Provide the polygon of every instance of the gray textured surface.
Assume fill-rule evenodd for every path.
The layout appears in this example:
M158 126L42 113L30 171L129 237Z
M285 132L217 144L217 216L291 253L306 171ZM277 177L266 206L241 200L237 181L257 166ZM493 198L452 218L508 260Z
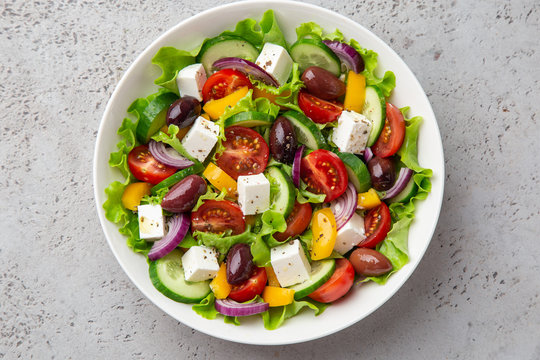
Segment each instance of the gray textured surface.
M348 16L372 30L398 52L416 74L427 93L437 115L445 149L447 173L445 199L437 231L423 261L408 282L387 304L357 325L321 340L284 347L263 347L234 344L208 337L176 322L146 300L125 276L106 244L94 208L91 177L93 147L100 118L116 83L136 56L161 33L183 19L219 3L210 0L188 1L103 2L2 0L0 4L0 98L2 112L0 131L0 189L2 242L0 248L0 358L239 358L261 359L266 358L357 358L540 359L540 241L540 174L538 108L540 96L540 4L536 1L421 1L353 2L345 6L336 1L313 2Z

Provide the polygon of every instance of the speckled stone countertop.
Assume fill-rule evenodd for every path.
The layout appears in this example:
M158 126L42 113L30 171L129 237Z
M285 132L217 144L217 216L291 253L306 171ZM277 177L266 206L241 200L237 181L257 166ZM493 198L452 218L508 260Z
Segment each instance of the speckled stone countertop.
M48 1L4 0L0 2L0 99L2 112L0 127L0 230L0 358L117 359L215 358L412 359L540 359L540 155L539 101L540 97L540 2L534 0L496 1L347 1L311 1L354 19L368 28L394 48L410 66L429 96L439 123L445 150L447 178L442 212L434 238L421 264L400 291L380 309L358 324L324 339L283 347L244 346L209 337L180 324L155 307L132 285L109 250L96 213L92 188L92 157L99 121L115 85L135 57L160 34L185 18L222 3L214 0L184 1Z

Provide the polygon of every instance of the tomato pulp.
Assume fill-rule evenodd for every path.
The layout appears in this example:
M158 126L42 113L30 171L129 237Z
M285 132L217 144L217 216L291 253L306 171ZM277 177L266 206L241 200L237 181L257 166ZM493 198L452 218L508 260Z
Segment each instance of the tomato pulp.
M204 102L208 102L210 100L215 100L220 99L232 93L241 88L246 86L252 90L253 86L248 78L240 71L232 69L225 69L216 72L208 78L203 87L202 92Z
M330 303L342 297L349 291L353 284L355 271L351 263L346 258L336 260L336 269L328 281L308 296L314 300L324 303Z
M163 164L154 158L155 157L151 154L147 145L141 145L132 149L128 155L128 165L131 172L138 180L156 185L176 172L176 168Z
M369 211L364 219L364 224L366 235L366 239L357 245L359 247L375 248L377 244L384 240L388 233L391 227L391 217L388 206L382 201L381 204Z
M256 267L256 268L250 278L243 283L239 285L232 286L231 292L229 294L229 298L235 301L240 302L244 302L253 299L257 295L261 294L266 286L267 280L267 276L266 271L264 267Z
M301 178L306 184L309 191L319 194L326 194L325 202L329 202L341 196L346 190L348 182L348 176L345 166L336 154L326 150L320 149L311 153L302 159L301 164Z
M191 213L192 231L199 231L217 233L221 233L227 230L232 230L232 235L237 235L243 233L245 230L245 223L243 214L239 206L231 201L223 200L206 200L197 210Z
M289 237L293 237L302 233L303 233L308 226L311 220L312 214L312 209L310 204L308 203L301 204L296 201L292 211L286 219L287 227L284 232L280 232L274 233L273 237L277 240L282 242L287 240Z
M389 103L386 103L386 114L385 125L378 139L372 148L374 155L384 158L394 155L398 151L402 144L405 136L405 122L401 111L395 106Z
M298 104L302 111L314 122L323 124L337 120L343 110L343 105L334 101L332 102L320 99L304 91L300 91L298 98Z

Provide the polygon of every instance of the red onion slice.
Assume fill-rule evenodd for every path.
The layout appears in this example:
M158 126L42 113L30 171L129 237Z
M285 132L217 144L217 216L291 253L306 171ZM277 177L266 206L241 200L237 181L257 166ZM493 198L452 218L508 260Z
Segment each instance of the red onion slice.
M354 186L350 181L345 193L338 198L334 200L330 203L330 207L335 217L336 222L337 230L341 229L351 218L355 212L357 206L358 200L356 188Z
M261 313L269 309L269 304L264 302L243 303L239 303L233 300L226 298L228 299L217 299L215 302L215 307L218 312L224 315L229 316L247 316L256 314Z
M250 75L256 79L261 81L267 84L272 86L279 87L279 83L267 72L256 64L250 61L241 58L233 57L227 57L218 60L213 63L213 68L220 70L229 68L237 70L247 75Z
M351 46L342 42L338 41L324 40L323 43L329 47L342 61L348 69L352 70L356 73L361 73L364 69L364 63L363 59L359 53Z
M392 198L396 196L406 187L412 176L414 172L410 169L405 167L403 167L400 171L397 179L393 186L388 190L383 198L384 199L388 199Z
M373 157L374 156L372 151L370 147L366 147L364 151L363 156L365 160L366 163L368 163Z
M172 148L167 148L164 143L150 140L149 145L149 149L154 158L158 161L166 165L174 167L178 169L183 169L192 166L194 163L181 155L177 151Z
M153 261L161 258L169 253L177 247L184 238L188 231L191 222L189 214L184 213L173 216L167 221L168 226L168 232L162 239L155 242L149 252L148 255L149 260Z
M296 151L293 163L292 170L292 179L295 186L298 187L300 186L300 173L301 161L303 153L305 147L306 146L302 145Z

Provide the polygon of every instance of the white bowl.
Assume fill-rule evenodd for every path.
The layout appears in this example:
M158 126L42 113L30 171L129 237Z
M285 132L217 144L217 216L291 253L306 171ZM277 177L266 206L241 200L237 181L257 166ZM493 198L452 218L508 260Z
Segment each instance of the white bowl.
M437 223L442 201L444 181L444 162L442 145L438 126L430 104L420 84L405 63L390 47L364 27L345 17L329 10L305 3L284 1L257 1L233 3L205 11L182 22L158 38L137 58L119 82L107 106L99 128L94 157L94 189L98 214L109 245L121 266L131 280L149 300L171 316L185 325L212 336L240 343L271 345L296 343L319 338L336 332L360 321L385 303L406 281L419 263L429 244ZM304 22L314 21L330 33L337 27L348 38L355 38L366 48L376 51L379 55L379 71L392 70L398 82L390 101L399 107L410 106L412 115L420 115L424 118L419 137L419 161L422 166L433 169L432 190L427 199L417 204L416 217L410 229L409 238L410 262L391 277L384 286L371 283L355 289L344 299L330 306L322 315L315 317L311 311L306 311L287 321L279 329L272 331L265 330L259 316L243 320L241 326L225 324L221 319L207 320L196 314L189 305L174 302L163 295L154 288L148 276L148 266L144 257L133 252L126 246L126 240L118 231L116 226L105 219L102 203L106 200L104 190L110 182L121 179L121 175L108 166L108 158L119 140L116 132L126 114L126 109L135 98L146 96L158 89L152 82L161 73L150 61L161 46L174 46L180 49L192 50L206 38L214 36L226 29L232 29L237 22L248 17L260 19L264 11L270 8L274 10L280 26L289 42L295 42L295 27Z

